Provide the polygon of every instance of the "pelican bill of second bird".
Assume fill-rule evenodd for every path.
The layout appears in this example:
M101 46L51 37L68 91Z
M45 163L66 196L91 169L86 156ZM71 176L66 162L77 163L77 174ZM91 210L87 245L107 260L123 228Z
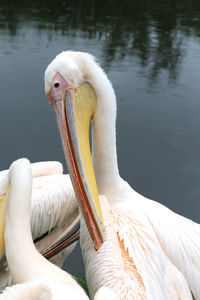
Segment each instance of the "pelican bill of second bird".
M117 159L115 126L116 116L116 97L110 81L91 55L79 52L66 51L61 53L50 63L45 73L45 89L49 102L54 106L56 113L64 150L74 189L82 211L81 228L81 244L86 270L86 278L92 299L98 287L105 286L112 287L121 299L146 299L151 300L174 299L192 299L191 290L196 300L200 300L200 225L193 222L173 212L157 202L148 199L137 193L119 175ZM92 160L90 154L89 137L90 119L92 126ZM99 198L97 194L102 194L107 198Z

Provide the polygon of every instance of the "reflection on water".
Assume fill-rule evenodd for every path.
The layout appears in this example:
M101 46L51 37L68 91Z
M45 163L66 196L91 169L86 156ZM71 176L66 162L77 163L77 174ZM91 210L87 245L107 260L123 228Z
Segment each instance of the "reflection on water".
M103 45L103 51L104 63L107 68L114 59L121 59L128 55L135 56L138 58L142 66L148 67L149 78L151 81L156 79L162 70L167 70L169 79L171 81L175 80L179 73L180 64L186 52L186 40L188 36L200 37L200 24L199 20L200 12L198 1L192 1L182 0L161 2L156 0L126 1L115 0L109 1L56 1L30 1L9 1L3 0L1 5L0 18L0 28L8 30L11 36L17 35L23 26L30 26L37 28L38 32L46 31L50 41L56 32L64 36L68 36L79 37L101 41Z
M14 159L25 156L32 161L47 160L58 160L65 163L55 119L51 108L45 99L43 83L43 73L48 63L62 50L71 49L90 52L97 57L113 83L118 101L118 111L117 134L119 166L121 175L140 193L164 204L181 214L200 222L200 100L200 10L199 1L178 0L174 1L143 0L137 1L93 1L59 1L1 0L0 7L0 76L1 98L0 123L1 150L0 163L1 169L7 168ZM80 250L76 249L68 264L69 271L83 273L82 263L80 259Z

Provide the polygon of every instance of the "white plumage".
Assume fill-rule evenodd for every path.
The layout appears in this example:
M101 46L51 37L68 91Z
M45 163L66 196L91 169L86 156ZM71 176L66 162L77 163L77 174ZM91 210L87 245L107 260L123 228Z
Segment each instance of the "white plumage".
M102 286L110 287L117 293L121 300L130 299L146 299L150 300L175 299L187 300L192 299L190 289L196 300L200 300L200 226L193 222L174 213L162 205L146 198L134 191L119 175L117 159L115 126L116 114L116 98L112 86L104 72L97 64L91 55L84 53L67 51L58 55L48 67L45 73L45 88L49 101L59 109L58 103L66 103L64 101L78 101L71 92L69 97L65 98L65 87L75 91L85 82L89 83L95 91L97 101L95 113L92 120L92 153L93 165L99 194L103 194L107 198L100 198L104 223L105 241L99 250L95 251L93 243L86 228L84 220L82 218L81 231L81 244L86 270L87 281L92 299L98 288ZM80 160L78 163L80 169ZM85 107L87 110L88 103Z
M4 178L6 177L5 184L7 181L7 186L10 184L8 196L8 204L6 217L5 236L5 245L8 264L13 280L17 285L7 288L0 296L0 300L23 300L27 299L54 300L68 299L79 300L89 300L89 299L83 290L69 274L51 263L40 254L35 247L32 238L30 223L30 209L31 203L32 181L30 162L26 159L21 159L14 162L11 166L8 173ZM99 289L96 300L117 299L114 293L108 289ZM114 298L108 298L114 294Z
M61 163L51 161L53 162L40 162L31 164L33 180L33 186L31 204L31 228L34 241L45 233L49 233L47 236L36 242L36 246L39 251L46 248L47 244L55 240L55 237L59 234L62 229L62 226L70 222L70 218L78 209L77 204L72 187L69 175L62 174L63 172L63 168ZM6 261L0 271L0 290L4 289L8 285L12 284L12 279L9 273ZM65 249L49 260L61 267L65 259L75 247L76 243L75 243ZM0 180L9 171L5 170L0 172Z

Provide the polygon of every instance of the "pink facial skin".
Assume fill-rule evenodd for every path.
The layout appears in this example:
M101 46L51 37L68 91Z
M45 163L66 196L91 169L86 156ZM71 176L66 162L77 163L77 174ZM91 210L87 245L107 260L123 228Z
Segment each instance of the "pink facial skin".
M67 87L69 86L66 81L61 74L57 72L53 78L51 84L51 88L50 90L47 94L48 102L49 100L50 104L56 104L54 103L63 99Z

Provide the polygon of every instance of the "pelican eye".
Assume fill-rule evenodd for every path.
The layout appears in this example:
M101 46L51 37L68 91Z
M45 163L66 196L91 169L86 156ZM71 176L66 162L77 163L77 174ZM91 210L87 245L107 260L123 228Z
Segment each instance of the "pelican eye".
M54 82L54 87L57 88L61 85L57 82L55 84Z

